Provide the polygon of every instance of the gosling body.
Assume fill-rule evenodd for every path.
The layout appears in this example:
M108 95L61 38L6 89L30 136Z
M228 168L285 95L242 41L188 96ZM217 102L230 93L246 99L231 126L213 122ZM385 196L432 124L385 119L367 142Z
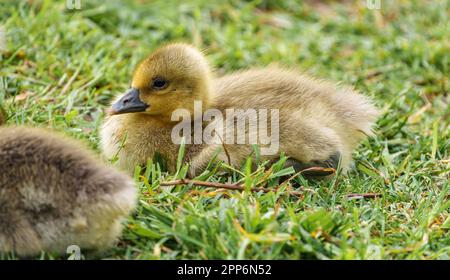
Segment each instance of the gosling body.
M83 250L100 252L112 245L121 233L123 219L135 206L137 194L132 179L125 174L103 164L85 147L78 142L43 129L20 127L0 127L0 253L14 252L20 256L34 256L43 251L63 255L69 245L77 245Z
M115 100L112 115L108 117L103 126L101 134L103 151L107 157L119 156L119 166L130 171L137 165L143 164L157 152L163 154L169 163L169 171L174 169L179 145L173 142L170 134L176 124L171 118L171 114L178 109L186 109L193 115L194 100L202 100L204 110L215 108L225 114L226 109L279 109L279 120L276 125L279 130L279 148L275 154L265 155L262 159L276 160L281 152L291 158L291 165L298 170L313 165L335 167L339 164L346 171L351 163L351 154L361 140L372 133L371 128L379 113L368 98L347 87L339 87L332 83L315 79L293 70L274 67L241 71L220 77L214 77L207 61L200 51L186 44L173 44L158 49L138 66L133 77L131 91ZM220 148L218 158L233 165L240 165L252 152L252 144L203 144L187 146L187 157L191 164L191 176L198 174ZM249 136L252 130L246 129L245 133ZM224 121L226 126L235 122ZM125 131L127 140L123 141ZM257 142L261 147L265 144Z
M246 109L278 109L278 120L275 124L279 137L279 145L278 154L266 155L263 159L277 160L280 151L294 160L292 164L297 171L312 166L317 166L337 168L339 164L344 171L348 170L352 157L352 152L366 136L372 135L372 126L378 115L377 111L368 98L345 86L337 86L333 83L313 78L292 69L285 69L271 66L271 67L241 71L215 79L214 95L212 106L223 112L230 108ZM219 155L219 159L224 161L231 160L232 165L237 165L243 162L253 150L252 145L224 145L227 152L223 151ZM221 145L206 145L192 161L193 171L203 168ZM269 135L274 132L274 127L270 127L271 122L270 113L268 113L268 127L258 127L252 131ZM246 129L246 135L252 133L249 125Z

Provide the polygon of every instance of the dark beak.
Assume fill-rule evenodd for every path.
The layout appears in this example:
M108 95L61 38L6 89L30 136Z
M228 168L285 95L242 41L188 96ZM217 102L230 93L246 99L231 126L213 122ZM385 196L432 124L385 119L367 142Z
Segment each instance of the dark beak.
M142 112L146 110L149 106L140 100L139 95L139 90L135 88L131 88L125 95L112 105L110 112L111 115L115 115L119 114L137 112Z

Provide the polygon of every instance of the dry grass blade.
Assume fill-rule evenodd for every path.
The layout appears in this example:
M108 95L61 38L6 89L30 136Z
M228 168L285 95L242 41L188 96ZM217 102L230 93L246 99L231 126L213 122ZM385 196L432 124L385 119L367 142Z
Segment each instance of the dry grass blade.
M229 184L213 182L209 182L196 180L186 179L178 179L180 180L169 181L160 183L160 186L167 186L182 185L191 184L197 186L202 186L206 187L219 188L231 190L236 190L243 191L246 189L243 185L237 184ZM256 188L251 188L250 191L257 192L262 191L268 193L266 192L271 192L279 190L277 189L279 188L267 189L268 188L254 187ZM288 191L287 193L291 195L297 196L301 196L302 194L301 192L295 191Z
M218 188L243 191L245 190L245 186L238 184L231 184L212 182L203 181L188 179L178 179L180 180L169 181L160 183L160 186L167 186L182 185L191 184L197 186L202 186L207 187ZM266 193L269 192L275 192L280 188L300 174L304 172L322 172L327 175L333 174L337 171L333 168L315 167L312 167L305 169L298 172L291 177L278 187L270 189L266 188L258 187L251 188L250 191L257 192L262 191ZM288 195L298 196L302 196L303 194L302 192L294 191L287 191Z

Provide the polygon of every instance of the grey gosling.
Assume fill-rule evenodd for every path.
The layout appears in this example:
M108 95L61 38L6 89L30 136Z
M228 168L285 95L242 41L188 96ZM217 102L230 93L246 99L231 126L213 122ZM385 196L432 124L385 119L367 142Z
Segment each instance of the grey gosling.
M20 256L35 256L44 251L59 254L64 254L69 245L77 245L82 249L98 253L114 244L122 230L122 221L135 206L137 195L133 180L126 175L102 163L85 147L76 141L42 129L21 127L0 127L0 253L14 253Z

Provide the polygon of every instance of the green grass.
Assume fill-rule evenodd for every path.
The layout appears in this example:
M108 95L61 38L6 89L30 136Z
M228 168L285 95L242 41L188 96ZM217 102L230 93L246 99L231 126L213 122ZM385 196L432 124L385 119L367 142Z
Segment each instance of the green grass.
M131 218L118 246L107 253L105 258L136 259L450 259L449 120L450 25L448 1L382 1L381 10L370 10L363 5L364 1L233 1L217 5L208 0L132 2L81 0L82 10L67 10L63 1L1 1L0 6L0 23L6 28L7 50L0 55L0 99L9 115L8 123L50 127L87 142L98 151L98 129L109 101L114 95L126 89L136 63L157 46L172 41L186 41L206 49L210 60L219 73L275 62L297 67L313 75L354 85L360 91L374 98L383 115L378 122L376 136L364 142L354 154L355 168L346 176L340 175L330 182L308 182L300 178L302 197L289 196L282 190L270 193L223 191L198 187L160 187L157 182L183 176L183 168L176 174L166 174L150 163L143 177L135 176L141 191L139 207ZM231 171L227 174L212 170L203 174L202 179L223 182L241 181L251 185L260 179L264 171L250 172L245 167L240 171ZM379 199L347 199L348 193L382 193ZM264 181L269 187L277 184L276 166L273 175ZM53 258L46 253L41 258Z

